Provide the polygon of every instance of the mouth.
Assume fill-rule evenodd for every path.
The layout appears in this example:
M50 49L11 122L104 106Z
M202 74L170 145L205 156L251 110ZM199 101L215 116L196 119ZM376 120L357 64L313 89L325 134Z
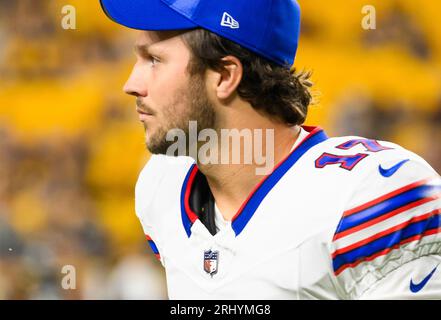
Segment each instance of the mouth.
M154 116L153 113L149 112L146 111L138 107L137 106L136 110L139 116L141 122L142 122Z

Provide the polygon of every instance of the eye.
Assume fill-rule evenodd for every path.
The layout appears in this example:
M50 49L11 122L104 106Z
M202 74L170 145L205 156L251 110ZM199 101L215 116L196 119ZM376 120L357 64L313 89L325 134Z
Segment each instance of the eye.
M160 60L159 59L155 57L150 55L148 59L150 62L152 67L156 65L156 64L160 62Z

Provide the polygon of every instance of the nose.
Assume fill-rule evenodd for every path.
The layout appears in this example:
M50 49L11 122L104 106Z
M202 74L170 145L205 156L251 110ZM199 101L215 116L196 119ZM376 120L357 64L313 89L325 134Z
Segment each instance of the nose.
M130 75L123 88L123 91L127 94L132 95L136 97L146 97L147 95L147 83L146 78L142 69L138 64L136 64L133 69Z

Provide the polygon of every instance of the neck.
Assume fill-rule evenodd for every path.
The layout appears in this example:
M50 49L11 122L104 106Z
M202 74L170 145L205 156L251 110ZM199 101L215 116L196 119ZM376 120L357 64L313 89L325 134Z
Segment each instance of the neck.
M233 218L243 203L261 180L264 179L265 175L270 173L276 165L289 155L293 145L298 138L300 131L300 126L288 127L283 124L278 124L268 121L243 121L248 124L242 126L236 121L235 125L228 128L232 129L236 129L240 131L244 129L253 131L259 129L262 131L263 141L258 143L253 138L251 149L256 153L255 148L264 149L262 154L267 162L263 165L253 157L252 163L244 163L244 155L247 149L241 139L239 164L226 164L218 160L218 164L205 164L198 162L198 168L206 177L211 191L218 207L225 219L229 221ZM221 139L219 142L218 154L226 150ZM227 150L230 151L230 163L232 156L234 150L229 146ZM272 137L265 132L272 132ZM254 127L250 127L250 123L254 124ZM272 160L268 164L268 158Z

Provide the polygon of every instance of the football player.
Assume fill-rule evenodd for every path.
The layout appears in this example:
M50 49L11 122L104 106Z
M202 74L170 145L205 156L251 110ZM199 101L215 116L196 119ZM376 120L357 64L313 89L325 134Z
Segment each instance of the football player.
M353 136L329 137L318 127L303 126L311 100L309 74L292 70L300 29L300 9L295 0L230 0L101 0L104 12L117 23L140 31L136 44L137 61L123 90L135 97L140 120L145 127L147 148L154 154L140 174L136 187L136 211L152 249L166 270L169 298L176 299L423 299L441 298L441 181L439 175L419 156L393 143ZM190 121L196 121L198 134L210 128L218 133L223 129L272 130L273 148L265 148L275 161L272 170L264 176L256 174L257 163L206 163L189 151L191 147L202 148L200 141L186 143L179 157L171 158L169 151L175 141L168 136L176 129L188 139L191 134ZM214 153L230 150L221 143Z

